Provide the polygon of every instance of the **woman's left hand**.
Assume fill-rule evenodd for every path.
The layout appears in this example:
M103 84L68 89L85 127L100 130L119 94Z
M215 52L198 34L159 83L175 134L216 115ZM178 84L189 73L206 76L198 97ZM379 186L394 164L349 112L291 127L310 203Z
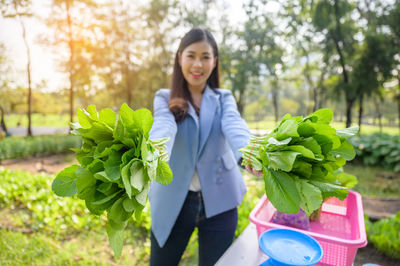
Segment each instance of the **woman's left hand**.
M263 175L262 171L259 171L254 169L248 165L246 165L245 168L249 173L253 175L258 177L262 177Z

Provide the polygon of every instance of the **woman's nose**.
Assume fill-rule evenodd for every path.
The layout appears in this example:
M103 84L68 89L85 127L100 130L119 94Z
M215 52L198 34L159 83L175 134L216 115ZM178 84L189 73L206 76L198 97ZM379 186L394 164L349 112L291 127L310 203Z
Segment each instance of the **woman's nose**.
M199 59L195 59L194 63L192 64L195 66L197 66L201 67L202 65L201 60Z

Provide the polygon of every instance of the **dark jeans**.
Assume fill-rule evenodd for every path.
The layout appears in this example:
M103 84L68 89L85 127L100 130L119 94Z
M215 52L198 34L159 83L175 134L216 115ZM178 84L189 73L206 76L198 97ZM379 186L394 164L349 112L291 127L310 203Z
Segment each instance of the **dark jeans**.
M195 228L198 227L199 261L199 266L205 266L214 265L232 243L235 233L238 217L237 208L233 209L212 217L206 219L201 192L193 192L189 191L188 195L185 201L181 211L166 243L161 249L151 231L151 245L150 266L177 266Z

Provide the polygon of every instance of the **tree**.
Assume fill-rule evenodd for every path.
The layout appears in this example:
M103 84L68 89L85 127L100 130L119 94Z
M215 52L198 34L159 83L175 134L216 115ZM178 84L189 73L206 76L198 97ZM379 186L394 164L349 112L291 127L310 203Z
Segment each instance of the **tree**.
M1 0L2 7L1 9L2 15L6 18L12 18L17 20L21 27L22 31L22 36L26 50L27 59L26 70L28 85L27 110L28 125L27 132L27 136L32 136L32 123L31 119L32 105L32 98L31 65L31 61L30 48L29 44L27 40L27 33L24 18L32 16L31 11L31 0Z
M94 71L94 66L92 63L92 59L95 36L93 29L96 22L93 15L94 11L98 6L93 0L52 0L50 16L44 20L52 33L43 37L42 43L51 47L60 55L59 65L64 73L67 73L69 84L69 106L70 122L73 122L74 112L74 107L75 93L85 96L85 89L90 91ZM64 51L68 51L66 54Z
M301 72L306 86L309 92L309 99L313 106L307 105L307 113L313 112L322 107L323 97L325 88L323 84L327 76L329 69L328 65L323 60L323 53L321 45L316 41L320 36L313 24L308 22L312 20L313 11L316 3L312 1L303 0L299 1L286 1L282 2L282 7L279 16L282 21L287 21L287 26L285 32L286 39L293 48L292 54L297 57L300 65L295 67L299 67L303 70Z
M3 100L0 104L0 110L1 114L0 121L0 126L7 135L7 128L4 117L5 110L4 109L5 100L4 102L5 96L1 94L3 94L8 85L6 80L4 78L2 81L1 79L0 90L0 95ZM5 76L6 68L5 66L7 61L7 58L5 54L5 48L4 44L0 43L0 73L3 78Z
M383 25L389 27L390 33L388 37L386 49L391 49L395 55L392 58L392 71L393 79L397 79L397 89L395 92L395 100L397 104L398 114L398 126L400 132L400 48L399 50L400 44L400 24L399 20L400 16L400 1L396 0L394 4L390 7L389 11L386 15L382 16L381 21Z
M356 52L356 43L354 36L357 31L356 25L351 17L351 13L353 10L353 5L347 1L341 0L334 0L330 1L324 0L319 0L313 12L313 17L312 22L315 27L324 37L323 44L324 48L323 48L325 59L328 64L334 64L338 66L338 75L342 76L342 78L337 85L337 89L344 92L346 103L346 127L350 126L352 122L352 109L357 97L357 92L352 83L351 76L351 70Z

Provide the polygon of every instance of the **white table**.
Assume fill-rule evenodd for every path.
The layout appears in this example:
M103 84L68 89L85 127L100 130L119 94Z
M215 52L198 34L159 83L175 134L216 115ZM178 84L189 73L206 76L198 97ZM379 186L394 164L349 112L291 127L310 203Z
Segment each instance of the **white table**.
M250 223L240 235L217 262L215 266L258 266L269 258L259 249L258 238L255 224Z

